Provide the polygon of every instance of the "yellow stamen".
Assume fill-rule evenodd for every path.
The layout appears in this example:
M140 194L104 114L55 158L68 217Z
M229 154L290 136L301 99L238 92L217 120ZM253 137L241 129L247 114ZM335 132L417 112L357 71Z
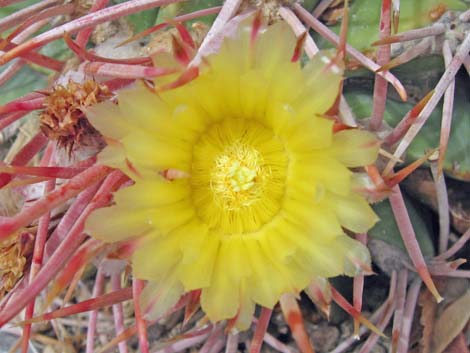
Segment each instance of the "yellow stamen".
M223 153L216 158L211 175L211 188L223 208L228 209L238 209L252 204L257 201L262 193L264 184L264 180L267 174L267 168L263 166L263 161L258 151L250 146L240 142L236 142L225 149Z

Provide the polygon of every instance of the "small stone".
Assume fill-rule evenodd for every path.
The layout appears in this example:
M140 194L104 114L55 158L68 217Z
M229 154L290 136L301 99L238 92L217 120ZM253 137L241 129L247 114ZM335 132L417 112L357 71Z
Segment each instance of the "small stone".
M347 339L353 335L354 328L353 327L353 320L347 320L340 324L341 336L341 340L343 340Z
M18 339L18 337L14 335L4 332L0 332L0 353L6 353L10 352L13 346L14 346ZM37 350L30 346L28 350L28 353L35 353L38 351Z
M338 340L340 336L340 332L338 328L334 326L331 326L325 323L318 325L312 325L307 323L306 326L307 331L312 342L316 352L326 352L330 351L336 347Z
M387 349L383 346L379 344L375 344L371 350L370 349L370 353L386 353L387 351ZM354 353L358 353L361 351L362 347L362 345L357 346L353 352Z

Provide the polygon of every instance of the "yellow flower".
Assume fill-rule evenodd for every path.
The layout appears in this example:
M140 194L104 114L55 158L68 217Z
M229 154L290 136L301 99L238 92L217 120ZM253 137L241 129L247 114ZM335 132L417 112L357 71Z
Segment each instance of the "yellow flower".
M375 161L379 145L371 133L357 130L333 131L333 121L321 116L334 104L342 78L342 68L326 53L320 53L303 67L291 59L297 40L285 23L276 23L260 33L252 44L250 26L241 25L235 38L225 40L218 53L207 58L196 79L178 88L155 94L139 84L118 94L118 104L102 103L89 110L88 115L94 125L107 139L108 145L99 157L102 163L123 169L136 183L115 193L115 205L96 211L87 222L87 230L95 237L111 242L140 236L132 261L135 276L150 281L142 297L145 304L154 304L151 314L157 316L174 304L183 293L201 289L201 308L213 322L236 317L236 326L242 329L249 327L255 303L272 309L283 293L297 293L305 288L314 276L330 277L342 274L353 275L370 262L368 250L362 245L344 234L343 227L354 232L365 232L378 220L367 202L351 188L352 171L347 168L367 165ZM177 170L182 177L171 181L162 176L164 170Z

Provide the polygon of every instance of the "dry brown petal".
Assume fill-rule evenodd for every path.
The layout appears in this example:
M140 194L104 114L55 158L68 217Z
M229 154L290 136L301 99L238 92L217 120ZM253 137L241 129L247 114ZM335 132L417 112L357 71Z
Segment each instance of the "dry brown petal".
M449 352L446 349L451 343L464 329L470 318L470 311L468 311L468 307L470 304L470 291L466 291L461 297L449 304L435 322L432 338L432 352L435 353Z
M259 9L264 20L269 24L276 22L282 19L279 13L279 9L283 6L291 7L295 3L300 2L297 0L244 0L240 6L239 13L242 13L248 9Z
M23 274L24 267L26 263L26 259L24 255L23 246L21 239L21 234L10 238L0 243L0 298L1 298L14 287Z
M84 134L100 135L91 125L84 114L84 108L111 98L112 94L107 87L92 80L88 80L81 84L71 81L65 86L56 86L46 98L44 103L45 109L40 115L40 125L41 129L46 136L53 140L57 140L59 146L66 148L70 150L74 144L80 144L81 138Z
M431 293L427 290L422 290L419 297L419 304L421 308L421 313L420 322L423 328L423 331L420 343L422 349L422 353L430 353L431 351L432 333L434 329L435 322L437 309L438 305Z

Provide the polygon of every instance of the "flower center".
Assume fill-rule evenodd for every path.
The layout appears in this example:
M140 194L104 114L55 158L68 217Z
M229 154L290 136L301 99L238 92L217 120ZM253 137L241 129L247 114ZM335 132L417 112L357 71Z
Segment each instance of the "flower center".
M211 173L211 179L210 184L218 202L226 209L233 210L248 206L257 201L261 195L264 188L264 181L269 172L263 165L262 158L257 150L240 142L236 142L226 148L221 154L216 157L213 169Z
M272 131L257 121L253 120L234 118L227 118L210 126L201 136L193 148L191 175L191 195L195 211L200 219L205 223L212 232L222 235L246 234L255 232L273 219L280 209L285 190L285 185L288 163L288 158L282 142L274 135Z

